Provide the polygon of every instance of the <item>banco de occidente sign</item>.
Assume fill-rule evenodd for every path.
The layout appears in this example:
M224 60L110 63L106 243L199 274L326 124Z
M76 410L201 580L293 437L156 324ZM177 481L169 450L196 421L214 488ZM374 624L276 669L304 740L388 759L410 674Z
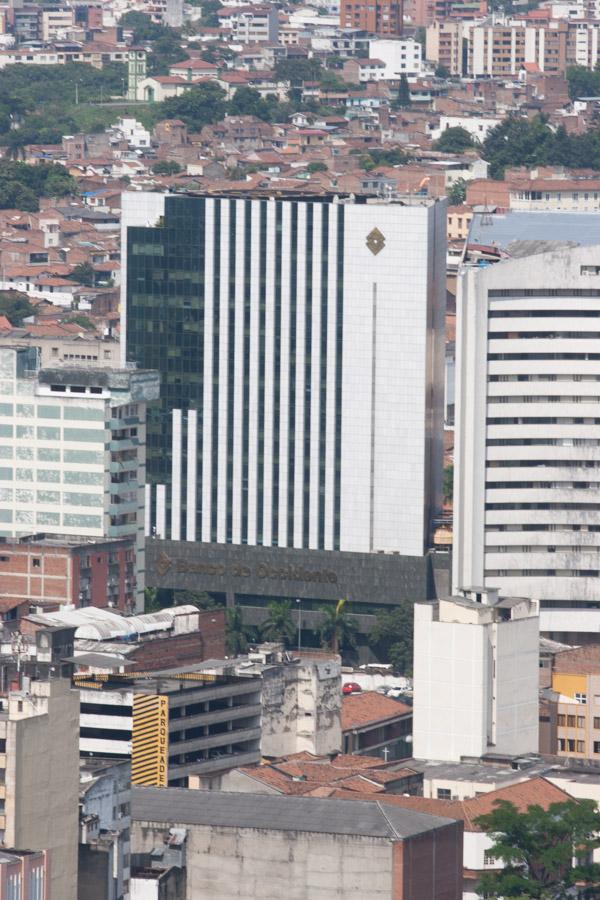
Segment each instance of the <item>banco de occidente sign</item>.
M171 557L163 551L159 555L155 565L157 574L162 578L172 571L181 574L194 574L212 577L223 577L230 576L242 578L249 578L266 579L287 582L322 583L337 584L339 576L332 570L316 570L294 565L274 566L266 564L259 564L252 566L246 565L236 562L229 563L220 561L196 560L191 560L180 557Z

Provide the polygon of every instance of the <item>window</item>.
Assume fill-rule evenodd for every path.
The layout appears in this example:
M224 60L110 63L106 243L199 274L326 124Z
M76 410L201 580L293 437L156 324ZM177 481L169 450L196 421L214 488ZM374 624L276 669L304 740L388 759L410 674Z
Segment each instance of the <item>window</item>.
M600 754L600 741L594 741L593 744L593 750L594 754Z
M576 743L574 739L568 739L567 742L567 748L569 752L575 752L575 747Z
M594 729L600 729L600 717L594 717L593 720L593 725Z
M40 568L41 566L41 559L39 558L33 558L32 561L32 566L35 568Z
M566 743L565 739L559 739L558 741L558 745L559 751L564 752L566 748ZM600 747L600 742L598 742L598 746Z
M580 728L584 728L585 726L585 717L581 716L577 716L577 727Z
M485 852L484 857L484 865L487 866L495 866L496 864L496 859L493 855L488 852Z
M572 728L576 727L576 717L573 715L568 715L567 718L567 727Z
M580 704L585 705L587 704L587 694L585 693L581 693L577 692L576 694L575 692L575 700L579 702Z
M566 723L566 718L565 714L558 714L557 718L557 722L558 726L562 726L564 727Z
M585 751L585 745L584 741L578 741L576 742L577 752L580 753L584 753Z
M451 800L451 790L449 789L437 789L437 799Z

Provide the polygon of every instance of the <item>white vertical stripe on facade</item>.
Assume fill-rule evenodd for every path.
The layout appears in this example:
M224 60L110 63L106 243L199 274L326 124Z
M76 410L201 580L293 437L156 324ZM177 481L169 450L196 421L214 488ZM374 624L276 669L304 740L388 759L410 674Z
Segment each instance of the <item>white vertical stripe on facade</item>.
M172 479L171 502L171 532L170 536L172 540L181 540L181 496L182 474L182 413L181 409L172 409Z
M289 350L290 334L290 287L291 211L291 204L284 202L282 213L282 249L281 294L280 389L280 424L279 461L279 546L288 546L293 538L288 533L288 451L290 410L289 405L289 390L290 356Z
M187 416L187 470L186 493L186 541L196 541L197 474L197 459L198 455L197 432L197 413L196 409L189 409Z
M267 228L266 303L265 328L265 373L264 396L264 465L263 488L263 544L271 545L272 535L273 446L274 384L274 327L275 305L275 256L276 242L275 233L276 203L271 199L267 204Z
M335 420L336 416L335 395L336 376L337 284L337 224L340 207L332 203L329 214L328 271L327 379L326 408L325 480L325 529L324 548L332 550L334 546L334 505L335 483Z
M305 389L304 374L305 352L304 346L305 338L305 292L306 282L305 277L307 204L301 203L298 208L297 293L296 360L295 423L295 463L294 486L294 525L293 546L302 547L303 527L303 494L304 428L304 395Z
M258 364L259 342L259 246L260 224L260 201L252 201L252 222L251 269L251 313L250 336L250 376L249 399L249 441L248 464L248 544L256 544L257 454L258 426L258 401L259 379Z
M212 486L211 467L212 429L212 398L213 376L212 365L213 323L213 303L214 245L213 236L215 200L208 197L205 201L205 275L204 298L204 335L203 368L203 429L202 442L203 446L202 461L202 519L201 540L208 543L211 539L211 490Z
M314 203L313 232L312 298L311 335L310 426L310 462L309 477L310 481L309 504L309 547L318 548L319 494L319 443L320 419L319 415L320 399L320 365L322 292L321 287L321 239L323 219L322 215L323 207L321 203Z
M166 539L166 486L162 484L156 484L156 536L162 539Z
M245 231L245 202L239 199L236 203L236 241L235 245L236 265L235 300L234 396L233 431L233 471L232 510L232 540L234 544L241 542L242 453L243 411L243 384L245 360L243 356L244 338L244 275L245 253L244 239Z
M220 243L221 249L220 264L219 333L219 351L218 356L219 376L217 470L217 542L222 543L226 542L227 469L227 429L229 361L228 354L229 261L230 255L229 238L230 200L219 200L221 207L221 216Z
M144 484L144 532L146 536L150 536L151 532L151 484Z

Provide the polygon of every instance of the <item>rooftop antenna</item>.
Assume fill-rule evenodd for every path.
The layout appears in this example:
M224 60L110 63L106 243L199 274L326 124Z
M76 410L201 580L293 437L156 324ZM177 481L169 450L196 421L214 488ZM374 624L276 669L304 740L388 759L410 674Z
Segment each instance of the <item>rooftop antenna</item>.
M492 226L492 218L491 211L488 209L487 198L486 196L484 199L484 207L480 223L481 226Z

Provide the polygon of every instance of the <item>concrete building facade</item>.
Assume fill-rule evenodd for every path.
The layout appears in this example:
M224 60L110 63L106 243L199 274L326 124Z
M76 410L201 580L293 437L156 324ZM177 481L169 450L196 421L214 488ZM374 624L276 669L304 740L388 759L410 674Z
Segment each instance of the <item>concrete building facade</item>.
M460 280L457 310L457 364L453 583L455 588L475 584L497 587L504 595L533 597L540 601L540 631L563 641L579 643L587 632L599 633L600 623L596 582L600 571L600 526L596 523L600 499L600 391L600 363L597 347L600 270L597 246L561 247L541 254L544 244L522 244L526 255L485 268L465 268ZM559 215L545 218L546 228L555 235L562 219ZM581 233L589 235L583 213L569 218L582 220Z
M132 845L135 853L151 852L173 826L187 831L187 900L203 897L207 900L279 900L283 895L298 900L366 900L459 900L462 896L462 823L396 808L357 799L351 805L342 800L216 792L134 789L132 805Z
M40 369L36 348L0 348L0 387L3 393L0 408L0 536L12 538L42 531L46 534L96 538L134 537L137 558L136 603L143 603L145 441L146 403L158 397L158 378L156 373L133 370L70 368Z
M421 555L426 545L432 515L440 503L442 445L445 201L407 206L392 202L327 198L317 200L259 199L211 196L170 196L134 192L123 194L123 243L127 275L122 286L127 358L157 367L163 376L162 400L148 420L147 533L174 540Z
M56 679L45 681L23 680L23 690L9 693L7 707L0 714L0 747L4 784L0 786L0 832L3 845L8 848L17 847L50 852L48 896L65 900L77 900L77 874L79 751L77 737L80 699L68 680Z
M480 757L491 753L515 756L538 751L538 658L539 622L535 602L519 598L500 599L493 590L474 589L434 603L415 604L413 746L416 759L459 760L463 757Z

